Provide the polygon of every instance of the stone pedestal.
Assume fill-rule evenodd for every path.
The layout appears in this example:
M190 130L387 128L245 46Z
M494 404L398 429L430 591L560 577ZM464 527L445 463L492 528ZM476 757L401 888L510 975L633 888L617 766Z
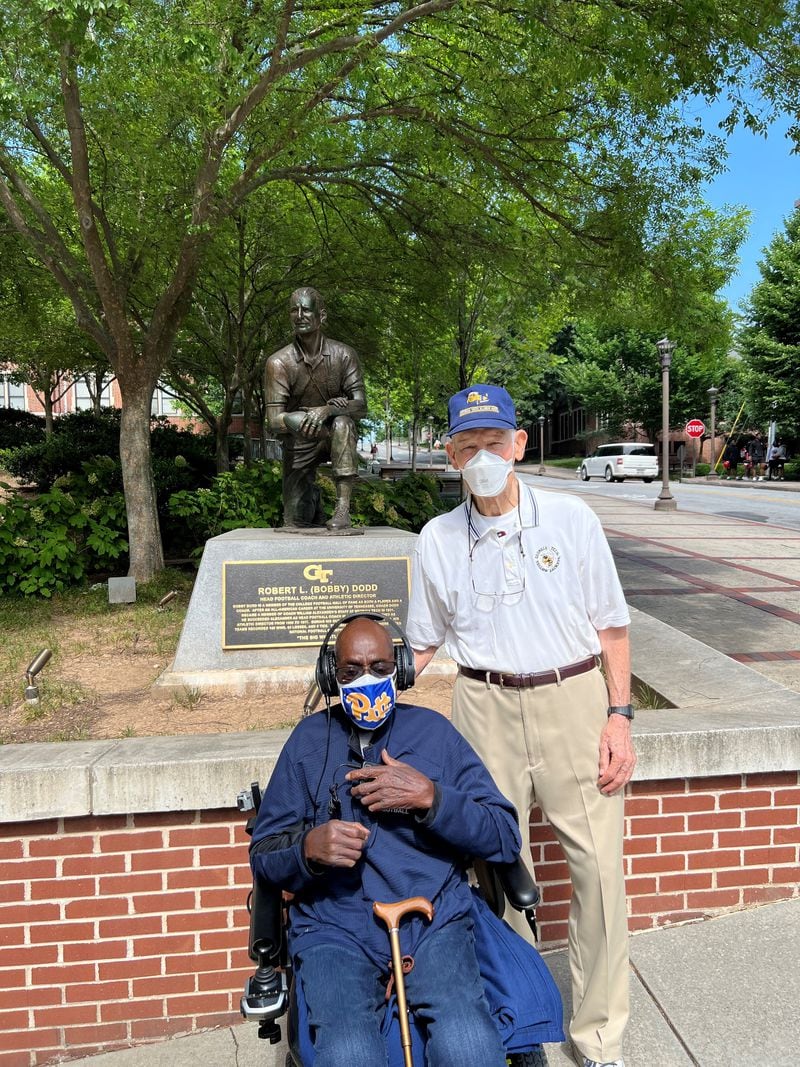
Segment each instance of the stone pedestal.
M362 536L347 537L266 529L238 529L211 539L206 544L174 661L155 684L172 688L220 689L234 693L253 691L291 682L311 682L321 639L334 621L351 612L376 611L404 625L406 620L412 554L417 535L387 527L367 528Z

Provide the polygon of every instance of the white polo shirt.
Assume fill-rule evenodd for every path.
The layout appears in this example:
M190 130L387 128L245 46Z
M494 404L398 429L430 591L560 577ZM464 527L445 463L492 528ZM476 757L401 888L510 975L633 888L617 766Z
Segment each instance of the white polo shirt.
M456 663L472 668L522 674L564 667L601 652L597 630L630 624L630 617L607 540L596 514L578 497L555 492L536 492L520 481L520 508L502 516L482 516L468 501L448 513L431 520L420 533L415 549L407 633L413 649L443 646Z

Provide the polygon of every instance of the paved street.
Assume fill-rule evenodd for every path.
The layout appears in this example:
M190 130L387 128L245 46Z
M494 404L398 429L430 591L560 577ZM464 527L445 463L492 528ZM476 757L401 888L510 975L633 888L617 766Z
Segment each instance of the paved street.
M670 491L678 503L679 510L742 519L759 523L768 523L800 529L800 483L785 483L721 481L711 485L699 479L697 482L671 482ZM640 481L628 480L622 483L608 485L598 478L585 483L576 478L568 483L570 490L591 496L599 495L611 499L645 503L651 508L660 491L660 483L645 484ZM565 479L548 477L541 479L534 476L533 484L543 482L555 488L565 489Z

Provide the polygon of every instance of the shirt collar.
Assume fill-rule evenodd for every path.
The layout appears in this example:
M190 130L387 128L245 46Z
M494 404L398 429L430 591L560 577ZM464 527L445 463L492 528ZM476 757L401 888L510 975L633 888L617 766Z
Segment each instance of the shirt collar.
M292 346L295 358L298 363L302 362L313 369L325 356L330 355L331 351L327 337L324 334L317 358L309 359L296 341L293 341Z
M518 479L519 493L519 503L517 511L522 530L538 527L539 523L538 503L533 490ZM491 529L481 533L475 524L470 506L470 498L463 505L470 536L476 544L492 533Z

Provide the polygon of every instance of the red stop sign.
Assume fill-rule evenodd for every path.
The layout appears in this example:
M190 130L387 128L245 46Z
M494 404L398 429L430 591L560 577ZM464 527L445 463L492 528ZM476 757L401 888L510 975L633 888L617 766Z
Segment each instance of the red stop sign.
M685 427L685 433L689 438L698 439L702 437L706 428L704 423L699 418L688 421Z

